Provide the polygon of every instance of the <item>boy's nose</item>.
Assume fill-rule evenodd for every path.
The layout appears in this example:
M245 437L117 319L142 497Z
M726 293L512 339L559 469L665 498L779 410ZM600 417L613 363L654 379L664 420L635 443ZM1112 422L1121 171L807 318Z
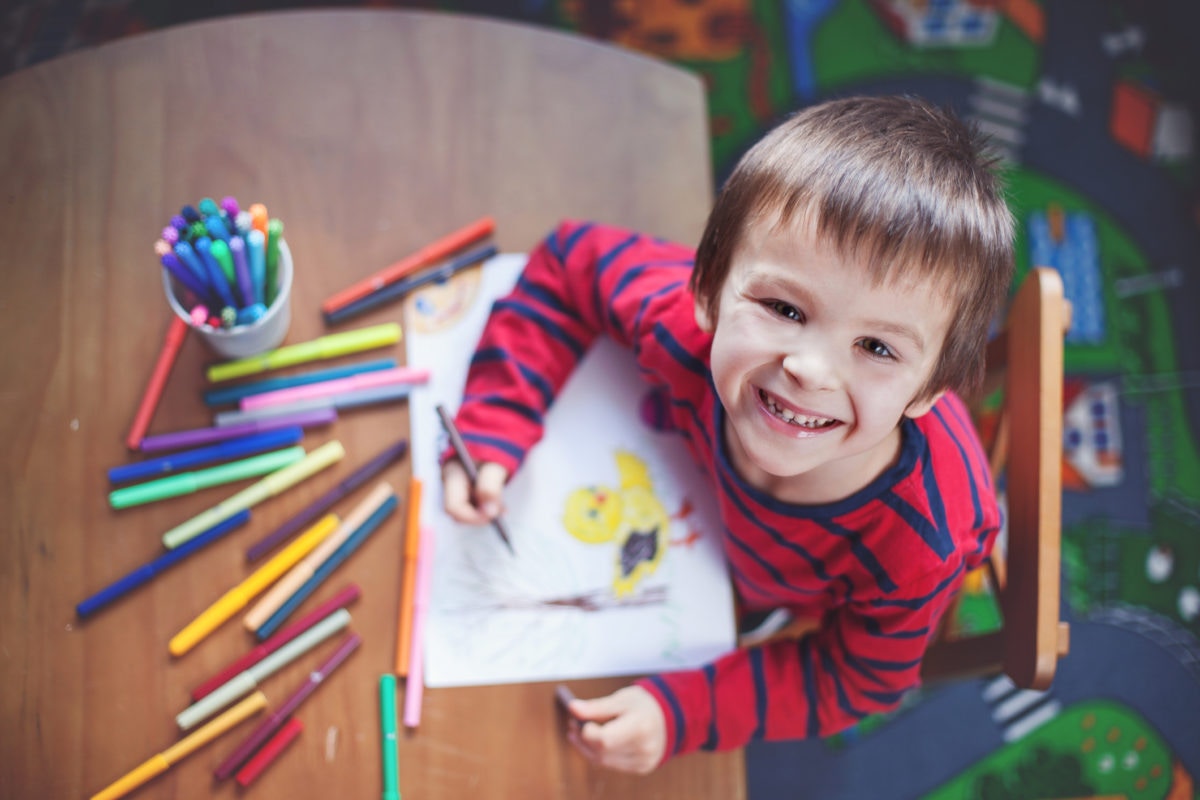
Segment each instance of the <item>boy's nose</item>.
M837 384L837 370L833 359L820 348L812 347L798 348L784 357L782 365L785 372L803 389L813 391L833 389Z

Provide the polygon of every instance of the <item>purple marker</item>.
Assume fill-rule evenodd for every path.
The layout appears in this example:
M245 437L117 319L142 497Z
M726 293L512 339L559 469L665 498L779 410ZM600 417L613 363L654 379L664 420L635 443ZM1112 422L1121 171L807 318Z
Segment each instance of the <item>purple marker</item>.
M407 440L401 440L391 445L357 469L350 475L285 522L277 529L251 546L246 553L247 560L253 562L270 552L273 548L290 538L326 512L351 492L363 485L392 463L405 455L407 451Z
M240 236L232 236L229 240L228 245L232 255L240 296L243 302L243 306L251 306L255 301L254 291L246 255L246 245Z
M220 427L203 428L169 433L146 437L142 440L140 450L144 452L157 452L209 444L245 435L291 426L298 426L305 428L329 424L337 420L337 411L331 407L281 415Z
M226 213L231 220L235 220L239 212L239 206L237 200L231 196L225 196L221 201L220 206Z
M309 696L314 693L327 676L331 673L353 653L361 643L362 639L357 633L348 633L331 656L307 676L305 680L276 711L270 714L213 772L217 780L224 780L231 776L264 742L274 734Z

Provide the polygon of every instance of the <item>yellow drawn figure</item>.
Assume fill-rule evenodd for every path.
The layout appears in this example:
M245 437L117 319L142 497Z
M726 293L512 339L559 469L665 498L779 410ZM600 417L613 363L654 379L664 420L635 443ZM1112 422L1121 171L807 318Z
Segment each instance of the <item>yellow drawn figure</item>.
M621 597L633 593L639 582L653 573L661 562L668 547L670 516L654 493L647 467L641 459L629 452L619 451L615 455L620 481L620 489L602 486L590 486L577 489L568 496L564 516L564 527L575 538L590 545L616 541L615 571L613 589L616 596Z

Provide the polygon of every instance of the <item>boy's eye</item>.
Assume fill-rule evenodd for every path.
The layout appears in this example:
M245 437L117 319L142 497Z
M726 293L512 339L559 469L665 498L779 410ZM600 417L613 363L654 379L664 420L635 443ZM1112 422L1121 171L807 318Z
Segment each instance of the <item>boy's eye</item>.
M877 339L871 338L866 338L859 341L860 346L874 356L887 359L894 359L895 355L885 343Z
M803 323L803 316L799 309L792 305L782 301L774 300L768 300L763 303L774 313L785 318Z

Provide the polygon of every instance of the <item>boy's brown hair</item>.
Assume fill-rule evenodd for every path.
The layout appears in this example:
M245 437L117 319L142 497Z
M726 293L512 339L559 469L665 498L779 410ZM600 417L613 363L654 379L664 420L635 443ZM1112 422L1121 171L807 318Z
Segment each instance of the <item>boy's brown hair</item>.
M698 247L690 288L713 319L717 319L719 294L745 230L753 224L772 222L789 228L811 214L818 237L833 244L845 256L863 258L878 285L901 275L931 281L931 291L942 291L955 309L940 357L918 399L926 399L945 389L967 392L980 382L989 325L1005 301L1013 272L1013 221L984 138L975 127L923 100L911 97L852 97L805 108L772 130L743 156L721 190Z

